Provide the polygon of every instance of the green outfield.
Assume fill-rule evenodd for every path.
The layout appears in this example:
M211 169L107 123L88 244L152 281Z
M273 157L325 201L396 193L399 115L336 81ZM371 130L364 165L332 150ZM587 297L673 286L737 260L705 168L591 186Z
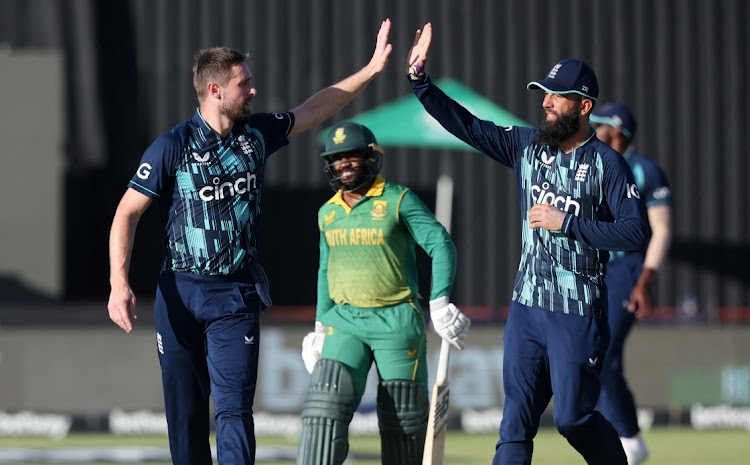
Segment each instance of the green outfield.
M653 456L646 465L746 465L750 456L750 432L739 430L721 430L699 431L688 428L653 428L645 436ZM62 440L35 438L0 438L0 452L18 448L32 449L95 448L136 447L166 448L166 438L158 436L140 437L117 437L105 434L73 434ZM496 438L494 434L472 434L449 432L446 447L446 465L486 465L491 462ZM535 442L534 465L585 465L583 460L554 429L542 429ZM361 436L351 438L351 455L363 459L346 462L361 465L379 465L379 439L375 436ZM294 449L296 438L271 437L260 437L257 444L261 448L275 448L288 452ZM259 465L267 464L286 465L294 464L291 460L257 461ZM0 461L0 463L23 463L27 465L35 462L16 462ZM137 462L162 465L168 462ZM105 462L84 462L89 464L104 465Z

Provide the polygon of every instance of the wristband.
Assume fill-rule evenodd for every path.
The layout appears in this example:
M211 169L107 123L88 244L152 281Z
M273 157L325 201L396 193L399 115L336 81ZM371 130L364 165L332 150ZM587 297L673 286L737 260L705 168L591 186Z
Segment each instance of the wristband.
M424 76L424 67L421 65L415 63L414 65L410 66L407 70L407 74L413 76L420 78Z

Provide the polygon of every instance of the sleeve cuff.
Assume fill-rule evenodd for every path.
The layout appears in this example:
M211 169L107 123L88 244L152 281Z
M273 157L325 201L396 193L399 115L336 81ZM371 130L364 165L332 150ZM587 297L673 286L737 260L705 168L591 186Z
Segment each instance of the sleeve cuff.
M569 235L569 233L574 216L574 215L568 213L565 218L563 222L561 230L564 234Z
M411 79L411 75L407 75L407 80L409 81L413 88L421 87L431 81L430 80L429 77L427 73L425 73L421 78L415 79Z

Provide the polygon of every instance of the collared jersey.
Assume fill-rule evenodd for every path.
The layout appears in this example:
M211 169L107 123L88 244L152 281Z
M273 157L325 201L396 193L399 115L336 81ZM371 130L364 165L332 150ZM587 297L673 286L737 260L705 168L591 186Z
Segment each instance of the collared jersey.
M158 138L144 153L139 167L128 186L157 201L164 223L163 270L195 273L205 275L227 275L246 268L257 256L257 237L259 225L261 190L266 159L272 153L288 143L287 136L294 123L293 113L254 113L246 122L236 123L228 135L223 138L209 127L197 110L194 116Z
M452 292L456 263L456 252L451 237L415 193L405 187L385 181L378 175L373 185L357 204L351 207L344 201L341 190L319 209L318 218L320 233L320 262L318 278L318 319L335 304L347 304L362 308L384 307L413 300L418 292L418 282L415 244L419 245L432 258L432 280L431 299L448 295Z
M634 151L631 146L623 155L631 169L643 203L646 210L652 207L660 205L671 205L672 201L671 194L667 178L665 174L658 164L639 153ZM634 255L634 259L639 257L642 262L644 258L644 252L630 252L614 251L610 253L610 261L621 258L626 255Z
M649 232L645 215L633 177L624 160L618 153L592 135L584 144L567 154L555 147L537 145L534 141L539 129L519 127L500 127L490 121L480 120L446 95L428 79L410 81L417 96L425 108L440 124L457 137L491 158L513 169L516 175L521 221L522 251L512 299L520 304L560 312L599 317L605 307L603 274L610 250L639 250L646 246ZM531 206L542 203L556 206L567 213L561 231L553 232L542 228L530 229L528 217Z

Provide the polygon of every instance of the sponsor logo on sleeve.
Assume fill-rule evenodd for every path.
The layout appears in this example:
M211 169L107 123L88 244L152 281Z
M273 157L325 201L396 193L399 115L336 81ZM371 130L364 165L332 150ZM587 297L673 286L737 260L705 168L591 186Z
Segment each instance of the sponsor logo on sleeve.
M146 163L142 163L139 167L136 173L137 177L144 180L148 179L150 175L152 168L151 164Z
M626 193L628 198L632 198L641 199L640 194L638 190L637 185L633 184L626 183Z
M662 186L654 190L653 197L658 200L660 200L669 197L670 193L670 189L666 186Z

